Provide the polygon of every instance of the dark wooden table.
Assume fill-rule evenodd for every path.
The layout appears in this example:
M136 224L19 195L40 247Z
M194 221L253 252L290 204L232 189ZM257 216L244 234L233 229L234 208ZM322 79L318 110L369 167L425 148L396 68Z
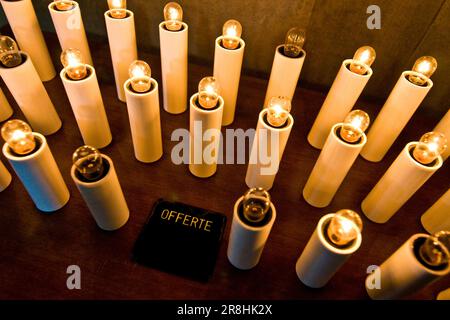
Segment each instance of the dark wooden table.
M134 158L126 105L117 100L108 46L104 39L90 37L90 43L113 136L113 143L101 151L113 158L131 213L128 223L116 232L104 232L98 228L70 177L71 157L74 150L83 143L59 76L45 85L63 121L63 128L47 139L71 193L71 199L63 209L53 214L43 214L36 209L17 177L13 175L13 182L0 196L0 299L271 299L367 299L364 284L367 266L381 263L407 239L414 233L423 232L419 217L448 187L450 174L448 163L430 179L388 223L381 225L373 223L363 216L364 225L362 246L323 289L315 290L305 287L298 279L295 272L295 262L322 215L344 208L349 208L360 212L360 203L407 142L432 129L439 119L419 110L381 163L370 163L359 157L331 205L323 210L311 207L302 198L301 191L320 152L307 143L306 136L325 97L324 93L299 88L293 100L293 114L295 122L274 187L270 192L278 213L277 219L259 265L255 269L245 272L233 268L227 260L226 251L234 202L247 190L244 180L247 165L221 165L214 176L205 180L196 178L190 174L186 165L174 165L171 161L171 149L177 143L170 140L171 132L177 128L188 128L189 114L173 115L161 111L164 146L164 157L154 164L142 164ZM200 283L138 265L130 259L132 247L146 220L153 203L160 197L180 201L225 213L229 219L213 278L206 284ZM236 118L230 128L255 128L268 81L243 74L241 81ZM204 76L212 74L212 66L190 64L189 69L189 94L196 92L199 80ZM81 290L67 290L66 285L66 268L73 263L81 267ZM439 292L450 286L448 277L411 296L415 299L434 299ZM158 53L148 54L140 52L140 57L151 65L154 78L161 82L160 61ZM59 60L60 50L55 35L46 36L57 70L62 69ZM359 102L356 107L366 110L373 120L382 104ZM24 118L4 84L1 85L15 111L14 118ZM3 156L2 161L10 168Z

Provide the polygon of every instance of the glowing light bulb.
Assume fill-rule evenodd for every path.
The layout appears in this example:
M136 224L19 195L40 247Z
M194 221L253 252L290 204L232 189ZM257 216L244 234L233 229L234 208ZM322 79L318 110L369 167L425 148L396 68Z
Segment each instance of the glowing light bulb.
M70 48L63 51L60 58L63 65L65 69L67 76L73 80L80 80L86 77L87 71L86 65L83 61L82 53L76 49Z
M291 102L289 98L280 96L281 97L272 97L269 101L267 115L267 120L270 125L274 127L280 127L284 125L289 117L289 113L291 109Z
M0 60L3 65L8 68L15 67L21 64L22 62L22 57L20 53L17 45L15 41L11 38L7 36L0 36Z
M447 148L447 140L444 134L437 132L428 132L422 136L418 143L413 151L413 157L419 162L423 164L429 164L436 160Z
M19 155L25 155L30 153L34 150L36 145L32 131L28 124L21 120L14 119L8 121L2 126L1 133L2 138L3 138L12 150L15 153Z
M352 242L361 233L362 229L362 221L359 215L355 212L351 210L347 209L343 209L338 211L333 217L330 222L327 229L327 235L331 242L338 246L344 246Z
M127 16L126 5L126 0L108 0L109 12L112 18L121 19L126 17Z
M86 146L79 147L74 153L72 159L77 171L83 178L87 180L92 181L96 180L101 177L104 171L104 167L103 160L101 153L95 148L90 146L84 145Z
M240 23L236 20L227 20L223 26L223 38L222 43L225 48L230 49L236 49L239 45L242 33L242 27Z
M429 237L422 245L419 250L419 254L423 261L428 265L434 267L438 267L447 265L449 261L450 241L450 231L441 231Z
M244 194L244 198L242 203L243 207L243 215L248 221L256 223L262 221L266 215L270 208L271 201L269 193L263 188L251 188Z
M168 30L173 31L177 31L181 29L182 28L182 24L183 12L182 8L178 3L174 2L170 2L165 5L164 10L164 18L166 22L165 25Z
M204 77L199 83L198 89L199 95L198 99L201 106L206 109L210 109L215 108L219 99L219 95L220 87L218 81L213 77Z
M340 133L341 138L346 141L351 143L356 142L359 140L364 132L368 127L370 123L370 119L367 113L361 110L353 110L348 114L344 120Z
M421 75L409 75L408 78L412 83L419 85L424 85L435 71L437 68L437 62L435 58L431 56L423 56L416 60L414 65L412 69L412 71L419 73Z
M286 35L284 49L284 54L289 57L298 57L300 54L306 38L306 31L303 29L296 27L294 27L289 30Z
M350 71L354 72L354 73L362 75L366 74L368 70L373 63L376 57L376 53L374 49L372 47L368 46L363 46L358 49L355 53L353 57L354 63L353 61L350 65Z
M149 91L151 87L151 70L149 65L145 62L140 60L136 60L130 65L129 70L129 75L132 89L137 92L141 93Z
M55 0L54 3L55 6L57 10L62 11L68 11L76 7L74 1L64 0Z

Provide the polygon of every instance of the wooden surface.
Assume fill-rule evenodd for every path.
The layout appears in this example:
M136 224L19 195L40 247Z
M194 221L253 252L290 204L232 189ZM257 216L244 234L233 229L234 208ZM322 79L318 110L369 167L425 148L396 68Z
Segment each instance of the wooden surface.
M234 203L247 189L244 180L247 165L220 165L215 176L205 180L196 178L190 174L186 165L173 165L170 157L171 149L176 143L170 141L171 132L178 128L188 128L188 112L177 116L161 111L164 146L164 157L154 164L142 164L134 159L126 106L117 99L108 47L103 38L91 40L91 47L113 136L113 143L102 151L113 159L120 180L131 211L129 222L117 232L105 232L98 229L70 177L71 158L73 151L83 143L59 76L45 85L63 121L63 129L47 139L71 193L71 200L61 211L49 215L38 212L15 174L13 182L0 196L0 299L7 299L199 299L367 299L364 287L367 266L382 262L414 233L423 232L419 217L448 188L450 172L448 162L426 184L388 223L381 225L373 223L364 217L363 243L359 251L355 253L324 289L310 290L298 280L295 271L295 262L322 215L344 208L360 211L360 203L406 143L432 129L439 119L420 109L382 163L370 163L359 157L330 206L324 209L312 208L301 198L301 191L320 152L307 143L306 136L325 97L324 93L298 89L293 101L293 114L295 122L274 187L270 192L278 213L276 221L260 263L254 270L243 272L233 268L225 257L231 221L229 220L213 277L207 285L134 264L130 258L132 248L154 202L159 198L173 199L225 213L230 220ZM230 128L255 128L259 111L263 102L267 81L243 75L241 82L236 119ZM189 94L196 92L198 82L204 76L212 74L212 66L191 65L189 69ZM82 289L69 291L66 287L66 268L73 264L80 265L82 276ZM450 286L448 277L411 296L415 299L434 299L438 292ZM140 52L140 58L146 60L152 67L153 76L160 82L161 78L159 56ZM46 35L57 69L62 69L57 57L60 52L54 35ZM359 102L357 107L368 111L373 120L381 105ZM15 110L14 118L24 118L3 83L1 86Z

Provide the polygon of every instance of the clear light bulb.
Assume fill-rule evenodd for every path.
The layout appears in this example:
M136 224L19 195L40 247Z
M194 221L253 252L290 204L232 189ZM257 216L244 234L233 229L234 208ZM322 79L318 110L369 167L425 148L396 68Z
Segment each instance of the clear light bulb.
M230 49L236 49L239 45L242 33L242 27L240 23L236 20L231 19L231 20L226 21L224 25L223 26L223 38L222 43L225 48Z
M361 110L353 110L348 114L344 120L340 133L341 138L346 141L351 143L356 142L359 140L364 132L368 127L370 123L370 119L367 113Z
M284 49L284 54L289 57L293 57L294 58L299 56L300 54L306 38L306 32L303 28L294 27L289 30L286 35Z
M354 72L354 73L362 75L366 74L368 70L373 63L376 57L376 53L374 49L372 47L368 46L364 46L362 47L358 48L353 57L353 60L359 63L355 63L353 61L350 65L350 71Z
M272 97L269 101L267 115L267 120L270 125L274 127L280 127L284 125L288 119L291 108L291 102L289 98L281 96L277 97Z
M447 148L447 140L444 134L437 132L428 132L422 136L418 143L413 151L413 157L419 162L423 164L429 164L436 160Z
M412 70L412 71L422 74L420 75L409 75L408 78L412 83L419 85L424 85L435 71L437 68L437 62L435 58L431 56L423 56L416 60Z
M145 62L140 60L136 60L130 65L129 70L129 75L132 89L139 93L143 93L149 91L151 87L151 69L149 65Z
M330 222L327 229L327 234L332 243L338 246L344 246L352 242L361 233L362 229L362 221L359 215L355 212L351 210L347 209L342 209L337 212L333 217Z
M84 79L87 75L87 69L86 65L83 60L81 52L77 49L70 48L63 51L60 58L68 77L73 80L79 80Z
M17 45L15 41L11 38L7 36L0 36L0 60L2 64L6 67L10 68L15 67L21 64L22 62L22 57L20 53Z
M219 95L220 87L218 82L216 78L212 77L205 77L199 82L198 89L199 94L198 99L201 106L206 109L210 109L215 108L217 104L219 99Z
M246 219L251 222L257 223L263 220L270 208L271 201L269 193L263 188L251 188L244 194L244 198L242 203L243 207L243 214Z
M21 120L14 119L6 122L2 127L1 132L1 136L15 153L19 155L26 155L30 153L34 150L36 145L35 140L30 127L28 124Z
M166 22L165 25L168 30L173 31L177 31L181 29L182 27L183 12L182 8L178 3L174 2L170 2L165 5L164 10L164 18Z
M75 5L74 1L66 0L56 0L54 1L54 5L58 11L68 11L73 9L74 7L75 9Z
M109 12L112 18L121 19L126 17L127 16L126 5L126 0L108 0L108 2Z
M447 265L449 261L450 241L450 231L440 231L433 235L428 237L422 245L419 250L419 254L422 259L430 266L434 267L438 267Z
M77 171L81 176L87 180L92 181L96 180L103 175L104 168L103 159L101 154L96 148L89 146L85 145L78 148L73 154L72 161L75 166Z

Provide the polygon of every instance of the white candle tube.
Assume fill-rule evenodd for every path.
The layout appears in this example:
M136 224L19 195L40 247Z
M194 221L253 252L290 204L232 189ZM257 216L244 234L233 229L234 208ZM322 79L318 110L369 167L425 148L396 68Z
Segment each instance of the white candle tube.
M104 14L109 42L117 92L119 100L126 102L124 87L124 83L129 77L128 72L130 64L136 60L137 60L137 50L135 28L134 16L133 12L127 10L127 16L123 18L119 19L111 17L109 10Z
M371 220L377 223L384 223L388 221L409 199L442 165L442 158L438 157L435 162L429 165L424 165L415 160L411 155L412 151L418 142L412 142L407 144L396 159L391 165L386 172L362 202L361 207L365 215Z
M336 77L319 112L307 137L309 144L318 149L322 149L330 131L331 127L337 123L342 122L353 107L373 73L372 69L368 67L366 74L362 75L350 71L350 64L359 62L351 59L344 60Z
M0 90L0 122L2 122L10 118L13 113L13 110L10 105L6 97L1 89Z
M21 52L23 63L15 67L9 68L0 65L0 75L4 81L33 130L45 135L53 134L61 128L62 123L48 94L35 68L33 63L28 54Z
M269 190L272 188L288 139L294 123L293 117L290 114L285 126L277 128L273 127L268 124L266 119L268 108L262 110L259 114L257 126L250 155L245 181L249 188L260 187Z
M88 207L99 228L109 231L115 230L121 228L129 220L129 210L121 187L112 161L108 156L102 154L105 167L106 173L100 180L88 182L79 177L74 166L71 169L71 176Z
M55 6L55 2L50 3L48 7L56 32L62 51L70 48L79 49L85 62L90 65L93 65L91 54L88 43L82 18L79 5L76 1L72 1L73 7L72 9L65 11L58 10Z
M162 80L163 98L163 106L165 111L169 113L176 114L183 113L187 108L187 84L188 62L188 25L182 22L182 28L178 31L170 31L166 29L165 22L161 22L159 26L160 46Z
M292 100L297 86L303 64L306 56L306 53L303 49L298 57L289 57L284 54L284 45L280 45L276 48L268 86L263 107L267 107L269 102L272 97L284 96Z
M1 160L0 162L0 192L4 191L10 184L12 180L12 176L2 162Z
M450 189L448 189L447 192L442 195L422 216L421 219L422 226L431 234L433 234L443 230L450 230Z
M360 246L363 238L359 232L357 238L346 247L342 248L338 248L331 244L326 235L326 228L335 214L327 214L320 219L315 230L307 244L296 263L296 273L301 282L307 286L313 288L320 288L326 285L328 282L348 259Z
M124 85L125 92L133 144L136 159L142 162L148 163L156 161L162 157L163 153L160 114L159 93L158 84L155 79L151 79L151 87L149 91L144 93L137 93L131 89L131 81L127 80Z
M27 191L37 208L44 212L53 212L63 207L68 201L70 196L69 191L63 179L59 169L50 149L44 136L39 133L33 132L34 137L37 144L37 149L30 154L23 156L18 156L13 153L8 144L5 143L2 150L5 157L6 157Z
M440 121L434 129L433 131L436 131L444 134L446 137L448 141L448 145L449 145L442 155L440 156L442 157L444 161L449 157L450 153L450 110L449 110Z
M262 225L254 226L250 225L242 220L241 216L242 212L242 202L245 197L241 197L235 204L232 223L228 245L227 256L230 263L235 267L242 270L248 270L254 268L259 262L263 251L271 230L276 218L276 211L274 206L271 202L267 218Z
M437 299L438 300L450 300L450 288L447 289L442 291L438 294Z
M195 176L201 178L207 178L213 175L217 169L217 161L219 156L220 136L222 120L224 101L222 97L219 97L218 104L214 109L209 109L207 110L199 107L198 96L198 92L191 97L190 102L190 152L189 171ZM206 137L209 132L210 136Z
M110 144L112 137L101 94L95 70L92 66L86 65L88 77L80 80L73 80L68 77L64 68L60 73L60 77L62 81L77 122L84 144L89 145L95 148L103 148Z
M43 81L48 81L54 78L56 74L52 61L35 13L32 2L31 0L24 0L12 1L2 0L0 1L17 42L22 51L27 52L30 56L42 82Z
M245 43L241 38L239 41L239 46L235 49L228 49L223 47L222 44L223 36L221 36L216 39L215 44L214 69L213 73L220 86L220 93L224 100L224 108L222 121L222 125L225 126L230 125L234 120L235 111L241 72Z
M353 164L367 140L365 134L355 143L348 143L339 137L339 132L342 128L342 122L333 126L323 148L303 190L303 197L310 205L321 208L329 205Z
M366 279L366 290L371 299L378 300L388 300L401 298L416 292L427 285L440 278L450 273L450 263L443 270L433 270L425 266L418 258L415 248L423 242L428 236L424 234L416 234L411 237L380 266L377 272L370 274ZM374 284L378 282L380 285L378 289ZM374 277L380 277L378 280Z
M406 78L410 75L419 74L412 71L403 72L371 127L367 135L368 142L361 152L362 157L369 161L376 162L381 161L410 119L433 85L432 81L428 79L426 85L420 86L412 83Z

